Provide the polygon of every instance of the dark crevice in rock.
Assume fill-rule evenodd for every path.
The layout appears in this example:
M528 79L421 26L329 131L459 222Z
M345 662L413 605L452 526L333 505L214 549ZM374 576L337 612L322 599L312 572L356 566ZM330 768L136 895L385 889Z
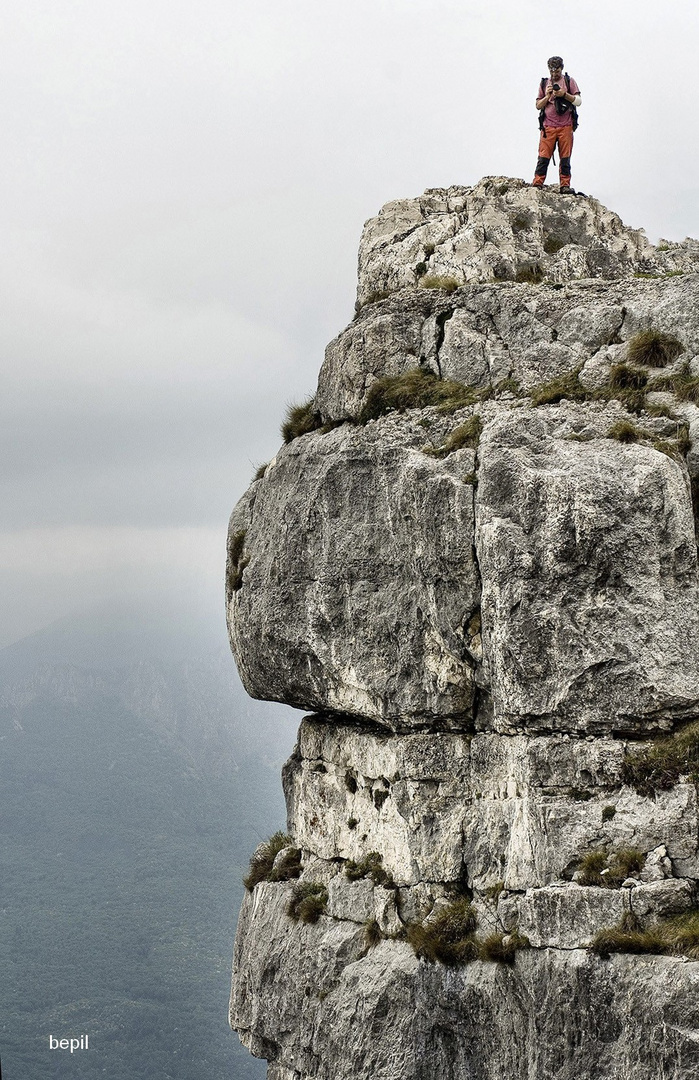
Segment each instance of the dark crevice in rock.
M442 378L443 374L439 356L444 340L446 322L454 315L454 308L450 308L436 315L435 340L435 359L438 369L439 377Z
M229 604L233 596L243 585L243 573L251 558L245 548L247 530L243 528L236 531L229 540L228 559L226 573L226 593L227 601Z
M335 727L345 727L379 739L388 740L397 735L409 735L422 733L467 734L473 733L473 724L471 715L463 712L436 716L431 714L422 714L418 717L394 717L386 718L383 724L357 714L335 713L329 710L322 713L309 714L306 709L306 718L329 724Z
M622 307L622 315L621 320L616 328L612 332L606 342L606 346L618 345L623 344L623 340L621 336L621 332L626 314L626 309Z
M699 545L699 475L691 477L690 481L691 495L694 519L695 533L698 547Z

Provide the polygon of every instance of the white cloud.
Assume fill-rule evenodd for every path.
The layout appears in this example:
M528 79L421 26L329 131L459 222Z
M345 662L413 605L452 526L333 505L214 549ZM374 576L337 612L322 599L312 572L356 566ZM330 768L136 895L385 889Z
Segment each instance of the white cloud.
M83 528L73 526L56 528L39 528L0 532L0 571L32 572L41 575L54 571L60 574L72 574L81 571L113 573L126 567L155 570L164 566L199 573L215 566L220 570L225 562L225 531L213 528L191 528L168 529L121 527L114 528L94 527Z
M5 300L0 342L5 392L0 405L0 438L7 473L0 481L0 527L16 530L20 548L33 528L56 531L56 545L26 547L78 596L92 594L99 571L68 567L64 530L104 529L135 528L133 544L152 552L148 529L219 528L247 482L251 464L274 454L284 404L313 390L325 343L351 318L357 243L363 221L389 199L417 194L426 187L475 182L484 174L532 175L538 130L533 98L548 55L559 51L583 89L583 107L573 160L574 182L650 234L676 240L699 230L695 177L699 148L685 136L699 14L687 0L660 8L647 2L592 0L550 8L525 0L494 0L477 8L455 0L274 0L257 6L237 0L129 0L107 5L89 0L24 0L4 12L0 59L4 130L0 198L0 285ZM177 567L181 548L164 546L161 558Z

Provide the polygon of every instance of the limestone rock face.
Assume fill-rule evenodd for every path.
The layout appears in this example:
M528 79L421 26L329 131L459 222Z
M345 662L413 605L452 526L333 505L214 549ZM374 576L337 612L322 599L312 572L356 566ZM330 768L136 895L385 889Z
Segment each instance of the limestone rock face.
M420 198L399 200L385 205L377 217L366 222L360 243L357 292L359 304L383 292L413 286L425 275L451 277L458 283L529 279L534 271L552 282L566 282L574 278L616 278L635 273L686 269L696 263L697 248L684 245L664 245L662 252L650 246L642 231L626 228L620 218L592 198L576 198L562 203L557 190L538 191L526 183L502 177L488 177L471 187L428 190Z
M477 962L455 969L418 960L407 942L385 940L367 952L360 927L323 916L315 926L290 926L284 909L289 887L266 885L257 901L247 897L241 913L234 964L237 973L231 1004L238 1031L254 1052L269 1056L279 1052L282 1032L284 1054L269 1070L274 1080L327 1079L350 1076L430 1080L434 1077L481 1077L485 1080L528 1080L533 1076L565 1078L628 1077L656 1080L660 1075L690 1077L696 1069L696 1032L699 1028L698 965L667 957L616 956L604 961L580 949L542 947L521 953L515 967Z
M587 425L586 442L572 441L570 427L555 408L505 414L486 426L481 439L477 510L477 551L483 586L482 609L484 648L492 673L495 727L503 731L522 727L591 732L644 731L699 712L699 593L692 507L686 471L671 458L649 447L594 436L594 418Z
M251 1051L269 1060L268 1080L462 1080L695 1080L698 1064L699 748L699 243L652 245L593 199L575 199L503 178L487 178L471 188L453 188L390 204L366 225L360 249L357 318L326 349L308 431L286 444L234 509L229 530L227 609L232 648L248 693L309 710L283 776L290 840L242 904L235 949L230 1021ZM460 952L445 952L445 928L457 925Z
M324 861L360 859L370 850L382 853L384 867L397 885L408 887L458 882L465 872L471 887L482 895L500 882L504 888L520 892L558 881L580 853L599 849L653 851L663 843L667 857L686 874L699 877L699 822L695 784L684 782L651 798L643 798L622 782L627 743L615 738L580 739L557 735L539 737L426 733L391 736L371 733L356 725L338 725L317 719L305 719L301 726L296 753L287 764L284 776L290 831L303 850ZM606 807L615 812L605 820Z
M479 584L474 552L473 485L463 479L473 473L475 453L467 448L441 461L422 452L426 432L410 420L391 418L364 429L347 427L298 439L283 449L232 521L231 533L244 531L249 560L243 572L243 585L233 596L232 640L243 682L253 696L284 701L302 708L330 709L394 726L428 722L464 727L473 703L474 634L469 638L469 621L479 605Z
M324 420L357 419L373 384L380 378L399 375L416 367L479 389L493 389L509 378L526 391L580 368L582 381L593 388L605 383L612 365L626 361L630 341L639 331L651 328L679 337L687 349L680 362L694 361L699 354L699 311L696 304L698 257L691 270L679 276L655 276L621 281L574 280L561 284L468 284L449 293L437 288L404 288L384 300L363 306L354 321L328 345L320 373L315 405Z

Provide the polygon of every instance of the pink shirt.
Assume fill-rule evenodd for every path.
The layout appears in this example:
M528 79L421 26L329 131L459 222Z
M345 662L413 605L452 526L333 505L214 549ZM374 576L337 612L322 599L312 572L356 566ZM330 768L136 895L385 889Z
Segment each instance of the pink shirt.
M545 106L545 126L548 128L561 128L572 124L572 117L570 109L564 115L560 115L556 112L555 99L553 99ZM570 94L580 94L579 87L574 79L570 76ZM537 88L536 98L537 102L543 95L541 93L541 82ZM553 86L550 77L546 83L545 93ZM566 85L564 76L562 75L559 84L564 90Z

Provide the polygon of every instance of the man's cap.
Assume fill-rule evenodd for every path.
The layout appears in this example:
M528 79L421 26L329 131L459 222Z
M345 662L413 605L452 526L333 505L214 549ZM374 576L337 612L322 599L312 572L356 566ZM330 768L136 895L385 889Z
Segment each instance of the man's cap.
M549 70L553 70L559 68L563 68L564 64L562 57L558 56L553 56L548 59L547 64Z

